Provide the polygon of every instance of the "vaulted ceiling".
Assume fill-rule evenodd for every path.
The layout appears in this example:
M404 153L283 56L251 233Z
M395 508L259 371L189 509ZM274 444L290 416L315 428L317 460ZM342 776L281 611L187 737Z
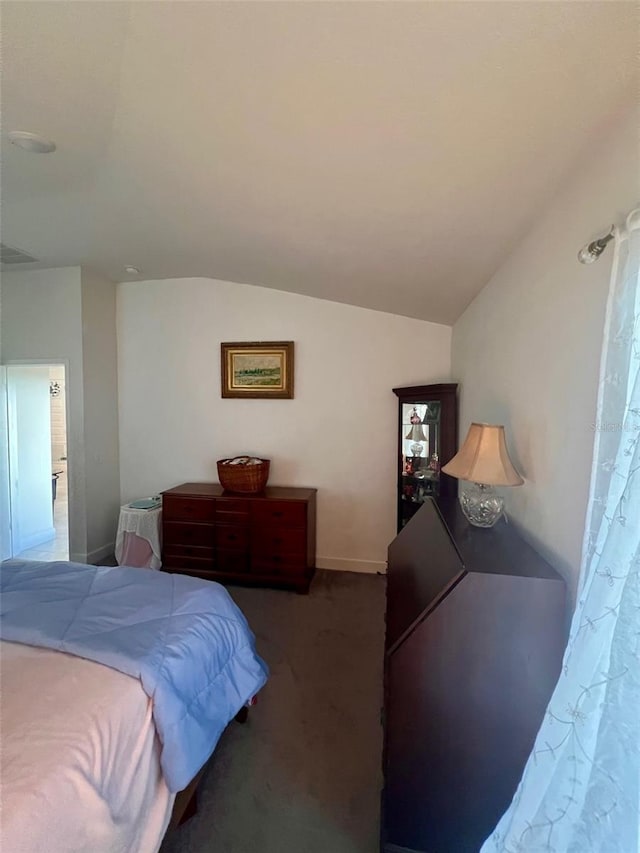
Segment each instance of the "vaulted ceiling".
M446 323L452 323L494 272L553 193L582 150L632 98L637 82L637 4L626 2L166 2L3 2L2 240L38 258L40 267L84 263L118 281L126 263L142 268L144 278L204 276L270 287ZM55 154L33 156L9 144L5 134L12 129L38 131L58 144Z

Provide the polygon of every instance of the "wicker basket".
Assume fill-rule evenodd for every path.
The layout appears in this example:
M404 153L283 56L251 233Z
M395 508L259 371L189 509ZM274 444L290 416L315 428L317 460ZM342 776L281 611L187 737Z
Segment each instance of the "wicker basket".
M223 488L228 491L247 494L256 494L264 490L269 476L270 460L261 458L260 464L246 465L239 464L229 465L230 459L224 459L217 462L217 466L219 481Z

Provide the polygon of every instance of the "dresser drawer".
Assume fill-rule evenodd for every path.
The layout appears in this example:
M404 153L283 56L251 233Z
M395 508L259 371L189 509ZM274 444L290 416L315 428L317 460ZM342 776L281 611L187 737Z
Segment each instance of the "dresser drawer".
M306 515L307 507L305 503L292 501L265 501L255 500L252 509L252 520L255 525L260 526L298 526L303 527L306 523Z
M181 545L200 546L213 548L215 544L215 534L216 528L212 525L200 523L186 523L169 521L165 520L163 524L163 540L165 548L170 545Z
M254 529L252 537L252 551L256 556L267 555L291 554L298 555L303 562L306 556L307 546L307 535L304 527L289 527L266 526Z
M216 501L215 510L216 522L223 523L235 521L241 522L248 521L248 517L250 512L250 503L247 499L239 498L223 498Z
M218 549L216 567L217 571L229 573L239 573L246 574L249 570L249 555L245 552L230 550Z
M215 549L212 547L190 546L189 545L169 544L163 550L163 563L169 559L173 561L188 557L186 558L202 559L211 561L215 561Z
M261 554L251 559L251 573L258 575L262 574L275 575L287 575L292 576L304 574L305 568L305 559L298 556L289 554Z
M166 493L163 497L163 519L171 521L183 521L206 522L213 523L215 518L215 501L211 499L175 496Z
M169 552L163 554L163 570L189 571L190 570L205 573L214 573L216 565L213 556L207 559L196 557L173 554Z
M234 524L218 524L216 528L216 540L218 548L239 551L248 551L249 540L248 527Z

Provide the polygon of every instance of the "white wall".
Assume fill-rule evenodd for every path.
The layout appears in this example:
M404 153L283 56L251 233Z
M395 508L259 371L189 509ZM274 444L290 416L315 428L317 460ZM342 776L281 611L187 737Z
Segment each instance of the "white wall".
M70 559L84 562L99 559L113 550L119 501L119 479L115 321L115 285L79 267L3 273L1 282L0 353L3 363L26 361L65 364L67 407Z
M87 509L87 560L92 563L113 553L118 519L120 492L119 467L116 323L116 293L115 284L83 268L81 273L84 415L85 470L85 497Z
M122 501L152 494L188 480L217 481L216 459L249 452L272 459L270 484L318 487L318 566L371 571L384 570L387 546L395 534L397 400L391 388L450 379L450 327L267 289L204 279L183 279L120 284L117 302L121 483ZM222 400L220 396L220 341L295 340L295 400Z
M69 267L55 269L3 272L1 284L0 341L0 355L3 363L19 361L59 362L67 365L66 380L68 426L69 530L70 558L81 561L86 560L87 546L85 494L84 432L84 403L80 267Z
M584 243L607 231L612 222L620 223L639 198L638 118L636 110L613 123L606 137L578 160L574 171L532 229L454 326L452 353L453 379L461 382L461 439L471 420L505 423L514 462L526 479L524 487L505 490L510 514L529 539L575 585L578 574L592 459L594 417L605 307L613 252L611 247L594 266L579 265L575 254Z

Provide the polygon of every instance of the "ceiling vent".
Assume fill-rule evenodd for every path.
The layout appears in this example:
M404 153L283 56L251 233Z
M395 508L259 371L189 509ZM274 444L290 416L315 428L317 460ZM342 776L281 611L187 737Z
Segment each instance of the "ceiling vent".
M4 265L9 265L31 263L37 262L37 259L22 251L0 243L0 262Z

